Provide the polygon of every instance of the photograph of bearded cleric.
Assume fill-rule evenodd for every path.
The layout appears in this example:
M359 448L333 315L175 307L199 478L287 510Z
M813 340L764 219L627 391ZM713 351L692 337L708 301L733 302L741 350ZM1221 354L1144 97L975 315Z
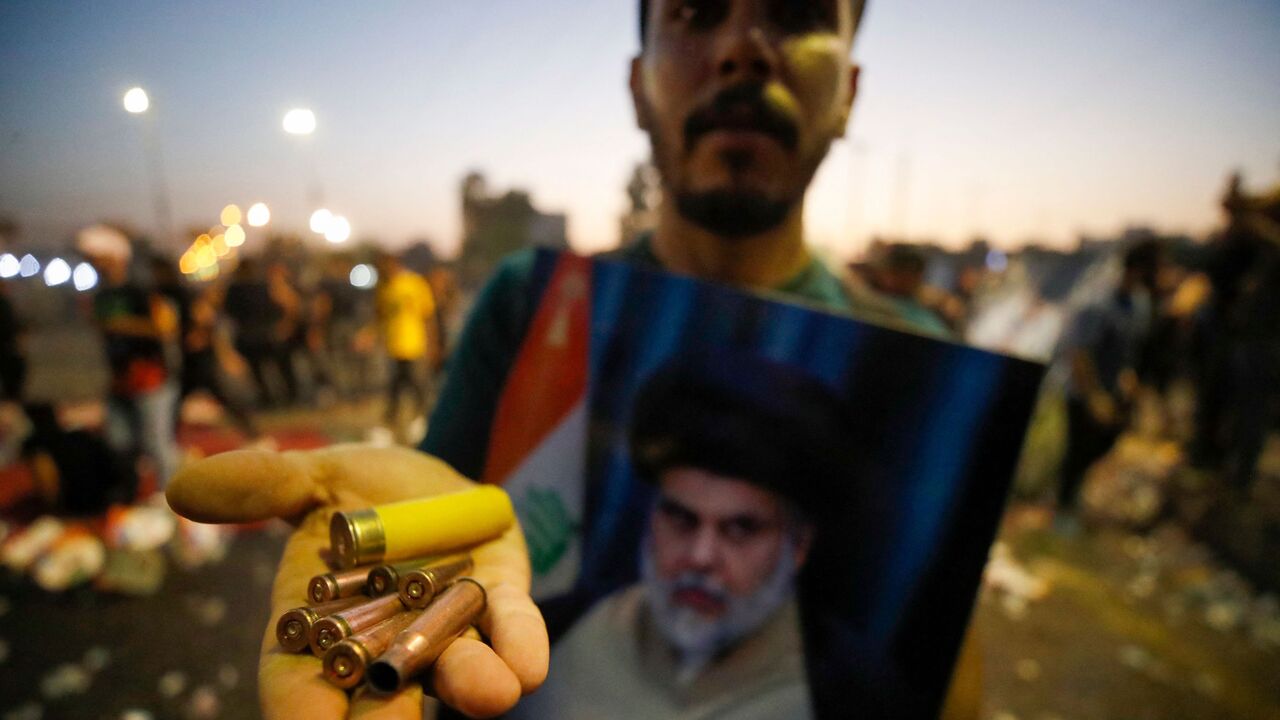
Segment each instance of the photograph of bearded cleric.
M852 702L870 717L937 717L954 670L967 662L961 647L975 594L1042 373L1038 365L698 280L611 261L542 251L534 259L526 301L537 308L495 417L485 479L508 489L525 530L535 576L533 590L554 642L546 685L519 703L512 717L819 717L846 717Z

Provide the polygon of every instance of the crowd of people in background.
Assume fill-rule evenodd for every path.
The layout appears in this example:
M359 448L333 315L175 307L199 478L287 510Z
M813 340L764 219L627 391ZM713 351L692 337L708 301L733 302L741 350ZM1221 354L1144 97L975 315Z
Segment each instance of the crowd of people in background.
M1280 426L1280 275L1280 187L1252 195L1244 192L1240 176L1234 175L1222 199L1223 226L1203 243L1141 233L1074 267L1061 261L1047 273L1023 258L1009 258L994 250L947 255L947 262L932 260L919 245L876 243L865 261L850 265L847 282L853 291L873 295L942 336L1052 364L1046 392L1060 394L1066 407L1065 453L1058 474L1056 505L1066 516L1074 513L1085 474L1131 424L1140 395L1147 393L1160 400L1172 392L1189 389L1196 407L1192 432L1182 440L1194 465L1224 478L1226 486L1246 497L1268 434Z
M64 429L52 405L29 398L26 393L27 359L22 346L26 329L8 296L12 285L0 282L0 391L7 408L21 407L28 440L20 454L41 496L52 508L76 514L101 512L112 502L127 502L138 488L140 477L151 478L153 487L162 489L182 459L177 440L187 401L195 395L214 402L244 443L273 448L276 442L262 429L262 411L320 407L385 396L385 426L370 435L410 443L423 434L430 401L431 376L441 371L446 347L442 309L453 293L445 275L435 275L446 291L439 298L423 275L405 266L395 255L379 251L360 283L351 276L355 261L347 255L309 256L285 240L259 255L239 256L231 272L213 280L194 281L184 277L174 259L153 251L136 252L138 245L116 229L98 226L78 235L76 250L95 267L101 280L90 305L78 308L99 335L107 372L101 429Z
M1264 442L1280 416L1280 239L1280 190L1250 196L1234 176L1222 201L1224 225L1205 243L1140 239L1111 248L1094 261L1046 273L985 246L942 262L918 245L876 242L865 260L847 267L846 285L866 309L882 308L885 316L910 317L917 331L1054 363L1049 389L1065 396L1068 436L1056 504L1070 512L1084 474L1126 428L1140 392L1165 393L1180 384L1194 388L1196 429L1187 444L1194 463L1221 473L1236 490L1247 491ZM110 373L102 438L119 456L142 463L162 486L180 461L175 439L185 401L197 393L215 401L247 443L272 444L261 428L259 412L385 395L381 436L408 442L422 434L431 403L432 377L442 371L447 347L446 317L458 312L456 285L444 267L410 269L394 254L377 252L365 283L353 282L351 255L309 256L286 243L238 259L231 272L211 281L190 282L171 258L149 252L136 258L133 244L122 233L100 229L80 235L77 250L94 264L102 279L91 309ZM22 347L26 330L10 300L11 287L0 282L0 392L10 404L23 402L27 363ZM43 437L49 438L57 421L33 409L44 424Z

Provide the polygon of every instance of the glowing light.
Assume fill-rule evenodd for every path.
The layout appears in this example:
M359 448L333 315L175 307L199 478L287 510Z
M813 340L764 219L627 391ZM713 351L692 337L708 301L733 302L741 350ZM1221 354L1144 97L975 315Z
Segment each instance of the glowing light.
M93 289L98 283L98 274L91 264L85 262L81 262L75 267L72 277L76 290L83 292Z
M217 255L213 247L207 245L201 247L195 251L195 257L198 267L202 270L214 265L217 263Z
M34 276L39 273L41 267L39 262L32 254L27 254L20 260L19 271L20 276L24 278L29 278Z
M314 114L311 110L303 108L295 108L290 110L285 114L282 124L283 128L287 133L297 135L310 135L316 129L316 119Z
M179 264L180 271L185 274L191 274L195 272L199 269L199 265L197 261L193 250L189 250L180 257Z
M333 216L326 229L324 234L327 241L333 244L340 244L346 242L349 238L351 234L351 228L349 223L344 216Z
M150 102L147 93L141 87L133 87L126 92L123 98L123 105L127 112L134 114L139 114L145 112L149 109Z
M223 234L218 234L213 237L211 245L215 253L219 258L223 257L228 253L229 249L228 245Z
M245 231L240 225L234 224L228 227L224 235L225 245L230 248L239 247L245 242Z
M247 214L248 224L253 227L260 227L266 225L270 220L271 215L268 206L264 203L259 202L250 207Z
M309 224L311 231L320 234L325 234L330 223L334 216L328 209L322 208L312 213L310 217Z
M371 266L367 264L358 264L352 268L349 276L350 282L355 288L366 289L376 286L378 278L376 270Z
M1007 256L1002 252L996 249L992 249L988 253L985 259L985 263L988 269L993 272L1003 272L1007 267L1008 263Z
M44 273L44 282L50 287L58 286L70 280L72 276L72 272L71 268L67 262L60 258L55 258L46 265Z
M215 263L215 264L202 268L198 269L194 276L198 281L210 281L216 279L220 273L220 267Z
M0 278L8 279L18 275L20 268L20 263L17 257L9 253L0 255Z
M242 214L240 208L234 204L229 204L223 208L220 214L220 220L223 226L228 227L239 224L242 218Z
M202 234L196 238L193 243L193 248L198 250L200 248L208 246L212 240L211 236L208 234Z

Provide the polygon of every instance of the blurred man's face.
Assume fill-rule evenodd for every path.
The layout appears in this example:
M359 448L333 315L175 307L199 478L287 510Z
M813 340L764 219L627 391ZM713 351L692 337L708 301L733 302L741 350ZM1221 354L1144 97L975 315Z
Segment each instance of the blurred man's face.
M807 530L803 534L775 495L752 484L686 466L667 471L662 477L660 499L652 515L649 541L644 550L643 574L650 604L661 632L679 649L693 655L709 657L759 628L791 596L795 574L807 553Z
M648 39L641 55L633 62L631 86L639 123L651 136L655 161L680 213L693 222L725 237L753 235L776 227L801 198L833 139L843 134L854 95L856 69L849 60L854 25L848 0L650 0Z

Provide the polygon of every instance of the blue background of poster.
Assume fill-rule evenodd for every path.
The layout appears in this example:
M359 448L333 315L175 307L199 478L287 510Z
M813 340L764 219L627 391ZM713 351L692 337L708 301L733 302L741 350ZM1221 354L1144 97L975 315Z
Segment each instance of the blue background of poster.
M853 697L869 716L910 717L936 715L971 608L980 573L1004 502L1043 370L1040 366L967 347L864 324L845 317L623 263L596 260L592 269L590 360L590 435L581 574L568 606L579 614L593 601L636 580L639 545L653 490L633 473L626 435L636 390L652 372L674 356L691 353L751 354L801 369L824 382L862 413L864 432L875 435L843 498L843 522L825 532L801 579L800 592L810 684L819 717L838 717ZM531 286L535 304L555 267L556 253L539 252Z

